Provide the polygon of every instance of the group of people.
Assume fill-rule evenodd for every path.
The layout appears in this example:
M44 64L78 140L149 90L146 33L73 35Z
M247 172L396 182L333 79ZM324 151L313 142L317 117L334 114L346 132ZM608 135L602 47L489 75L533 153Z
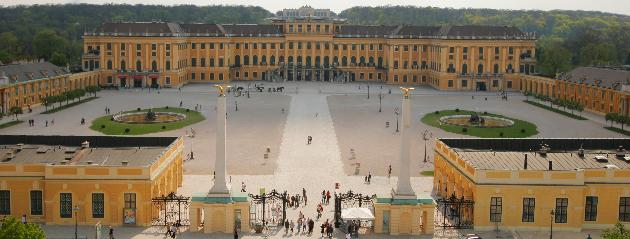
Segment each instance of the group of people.
M324 236L324 235L329 238L332 238L333 233L334 229L333 225L327 220L326 221L326 222L321 225L321 233L323 238Z
M322 190L322 204L324 204L328 205L331 197L330 191L328 191L324 190L323 192Z
M372 175L371 177L371 172L368 172L368 175L366 175L364 181L366 184L370 184L371 183L371 179Z
M35 120L33 119L29 119L28 121L29 127L34 127L35 125ZM47 120L45 120L45 127L48 127L49 125L49 121ZM54 125L54 120L53 118L50 122L51 125Z
M108 107L105 107L105 113L106 115L110 115L111 111L112 110Z
M314 227L314 222L311 218L306 219L302 213L300 211L300 215L297 221L297 226L296 224L293 220L289 221L287 218L284 223L285 231L285 235L293 234L295 230L299 234L301 233L305 233L310 236L312 234Z

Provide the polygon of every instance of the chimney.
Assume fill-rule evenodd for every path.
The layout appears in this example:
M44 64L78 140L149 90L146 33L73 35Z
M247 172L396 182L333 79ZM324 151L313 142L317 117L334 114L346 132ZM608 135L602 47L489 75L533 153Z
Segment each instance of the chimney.
M528 156L527 154L523 155L525 156L524 161L524 169L526 170L528 167Z
M128 165L128 161L123 161L121 162L122 166L127 166Z
M553 164L551 160L549 161L548 162L548 167L549 171L553 171Z

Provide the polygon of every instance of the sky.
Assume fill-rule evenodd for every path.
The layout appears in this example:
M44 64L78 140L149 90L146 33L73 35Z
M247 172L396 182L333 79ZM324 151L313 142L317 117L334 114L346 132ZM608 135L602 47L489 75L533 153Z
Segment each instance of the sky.
M430 6L435 7L466 8L479 8L508 9L519 10L523 9L530 10L552 10L556 9L569 10L578 10L599 11L630 15L630 3L626 0L390 0L386 1L380 0L320 0L316 1L294 0L227 0L220 1L214 0L188 0L184 1L162 0L1 0L0 5L9 6L23 4L27 5L36 4L92 3L99 4L111 3L176 5L181 4L208 5L253 5L260 6L274 13L285 8L297 8L304 5L309 5L315 8L326 8L338 13L343 10L355 6L373 6L396 5Z

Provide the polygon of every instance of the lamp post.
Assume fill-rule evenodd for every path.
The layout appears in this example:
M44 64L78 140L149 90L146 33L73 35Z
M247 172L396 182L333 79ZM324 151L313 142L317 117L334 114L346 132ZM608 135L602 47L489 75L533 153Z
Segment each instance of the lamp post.
M553 224L554 216L555 214L553 208L550 213L550 239L554 238L553 237Z
M77 204L74 208L73 206L73 210L75 214L75 239L78 239L78 217L79 207Z
M382 112L382 101L383 95L382 97L382 92L379 92L379 112Z
M396 132L399 132L399 124L400 110L397 106L394 110L394 114L396 118L397 125L396 130Z
M238 111L238 103L239 102L235 101L235 111Z
M368 83L367 88L367 99L370 99L370 86Z
M432 138L432 133L425 129L424 133L423 131L424 148L424 158L423 162L426 163L427 161L427 141Z

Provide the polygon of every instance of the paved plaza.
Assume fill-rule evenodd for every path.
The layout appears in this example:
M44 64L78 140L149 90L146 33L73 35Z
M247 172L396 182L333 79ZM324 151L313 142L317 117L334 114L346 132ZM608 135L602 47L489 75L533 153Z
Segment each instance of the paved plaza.
M370 85L370 99L367 99L367 84L288 83L283 84L263 83L267 86L281 85L286 87L286 92L280 93L267 92L251 94L251 98L228 96L227 156L228 164L227 168L233 191L240 191L242 181L249 192L258 193L260 188L275 189L293 194L301 193L302 188L306 188L309 204L287 211L287 219L296 221L300 211L310 218L316 217L315 206L320 199L322 190L335 191L334 184L340 182L341 188L336 191L344 193L351 189L356 192L366 194L388 195L396 184L397 177L387 177L387 167L392 161L393 175L397 175L397 163L399 151L399 133L395 133L396 121L393 110L400 105L401 94L396 86ZM35 109L34 113L20 116L23 120L35 119L36 127L22 124L0 130L0 134L93 135L101 134L79 124L81 117L89 121L104 115L105 106L115 112L147 107L178 106L181 101L185 107L192 109L199 104L206 120L182 129L153 134L155 136L185 136L195 129L195 137L184 137L186 142L185 152L194 151L194 158L184 164L184 185L177 193L183 195L208 191L213 184L215 115L216 91L209 85L189 85L181 89L167 89L149 92L145 90L100 91L99 99L49 115L37 114L42 109ZM443 92L421 87L411 95L413 113L411 159L417 170L410 181L417 195L431 196L433 177L422 177L419 172L432 169L432 141L427 141L428 163L423 162L424 148L422 133L426 128L434 137L464 137L424 125L419 121L423 115L437 110L457 108L497 113L537 124L540 134L533 137L623 137L603 128L603 117L584 113L591 120L579 121L523 103L519 93L508 94L508 101L501 100L495 93ZM163 228L120 227L115 229L118 238L164 238ZM43 226L50 238L71 238L74 228L70 226ZM502 238L540 238L549 236L547 231L522 233L501 231L497 234ZM588 233L597 239L600 231L573 233L554 233L555 238L585 238ZM325 208L323 218L316 222L315 231L322 222L333 218L333 202ZM443 231L436 228L435 238L452 238L463 232ZM208 234L184 232L179 238L210 238ZM93 238L93 227L82 226L79 233ZM278 238L287 237L283 231L276 230L268 233L270 237ZM373 176L371 185L364 183L364 177L369 171ZM379 91L383 94L382 110L379 114ZM227 238L233 235L212 234L211 238ZM497 231L482 234L489 238L496 238ZM44 122L53 118L56 124L45 127ZM383 235L367 235L366 238L389 238ZM263 155L267 147L272 151L266 160ZM312 144L307 144L307 136L313 136ZM245 82L238 82L233 84L247 87ZM293 233L292 237L307 237ZM260 235L245 235L245 239ZM318 238L320 234L315 233L311 238ZM336 238L344 237L339 233L335 233ZM388 120L391 126L384 127ZM353 158L350 149L355 151Z

